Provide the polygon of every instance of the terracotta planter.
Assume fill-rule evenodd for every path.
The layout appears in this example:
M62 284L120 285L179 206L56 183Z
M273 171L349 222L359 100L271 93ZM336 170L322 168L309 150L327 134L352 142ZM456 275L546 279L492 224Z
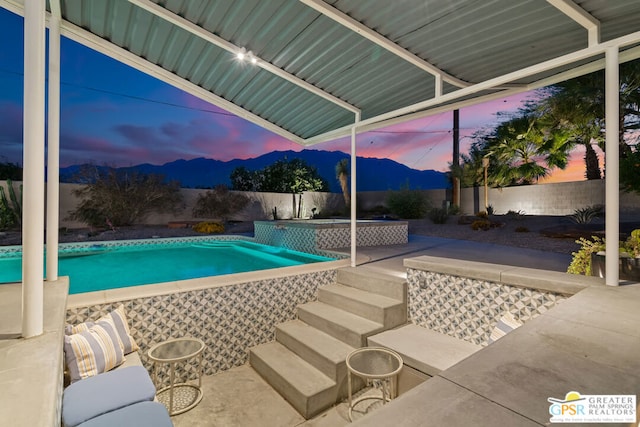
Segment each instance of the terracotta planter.
M622 280L640 281L640 258L632 258L628 256L621 256L619 259L619 278ZM606 265L604 252L600 252L591 254L591 264L592 276L604 278L605 276L605 267Z

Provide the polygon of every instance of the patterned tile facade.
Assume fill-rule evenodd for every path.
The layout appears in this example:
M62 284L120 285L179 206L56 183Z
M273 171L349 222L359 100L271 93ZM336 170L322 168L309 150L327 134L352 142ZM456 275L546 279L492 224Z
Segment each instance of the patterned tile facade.
M565 299L564 295L537 290L517 287L494 282L473 279L408 268L407 273L408 283L409 317L414 324L480 345L486 345L491 332L500 316L508 311L523 323L543 313Z
M348 223L338 224L317 224L317 226L310 222L299 223L293 222L288 223L268 222L254 222L254 231L255 241L259 243L283 247L299 251L323 255L323 249L342 248L350 246L350 227ZM408 243L408 225L405 221L394 222L364 223L358 225L356 236L358 246L362 247L369 246L404 244Z
M331 270L225 286L111 303L67 310L67 323L74 324L101 317L121 303L125 305L133 336L140 347L140 355L145 366L151 370L152 365L146 353L154 344L168 339L189 336L199 338L205 342L203 369L204 375L211 375L246 363L249 349L256 345L275 340L275 325L295 318L297 306L316 299L318 287L333 283L336 278L336 270ZM177 376L183 380L195 377L195 368L190 364L177 364ZM161 379L169 376L160 374Z

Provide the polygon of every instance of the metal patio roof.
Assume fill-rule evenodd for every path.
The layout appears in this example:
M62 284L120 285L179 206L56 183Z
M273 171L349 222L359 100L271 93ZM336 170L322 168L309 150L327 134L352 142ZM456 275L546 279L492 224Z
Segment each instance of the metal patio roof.
M640 57L640 1L636 0L304 0L58 0L48 0L48 9L62 17L62 34L165 81L299 143L309 145L349 134L358 114L362 130L542 86L604 67L604 50L609 44L620 48L622 61ZM0 5L21 14L23 0L0 0ZM257 63L237 60L236 54L242 50L256 59Z

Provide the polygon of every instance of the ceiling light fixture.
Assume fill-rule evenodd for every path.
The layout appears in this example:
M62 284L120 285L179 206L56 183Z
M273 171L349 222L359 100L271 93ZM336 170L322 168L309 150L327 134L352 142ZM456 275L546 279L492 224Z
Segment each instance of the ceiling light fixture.
M236 55L238 59L242 61L245 59L246 54L246 50L244 47L240 49Z

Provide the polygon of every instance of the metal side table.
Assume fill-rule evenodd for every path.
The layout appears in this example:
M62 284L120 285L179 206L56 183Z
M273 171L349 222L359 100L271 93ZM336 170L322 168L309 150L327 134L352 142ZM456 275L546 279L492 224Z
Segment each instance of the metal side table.
M156 395L159 401L166 405L171 416L183 413L195 407L201 400L203 396L202 389L202 357L205 346L204 342L198 339L186 337L182 338L172 339L156 344L149 350L148 355L150 359L154 362L154 383L158 385L158 364L169 364L170 376L170 380L169 385L159 390ZM178 362L186 361L194 357L198 357L196 370L198 375L197 381L197 385L187 382L179 383L175 383L175 367Z
M380 347L364 347L353 351L346 357L346 363L348 370L348 399L349 407L348 416L350 421L353 421L352 416L352 411L357 404L365 400L372 399L382 400L383 405L396 395L396 382L398 373L402 370L403 362L401 356L392 350ZM352 375L356 375L364 379L368 384L370 380L380 380L382 392L382 396L362 396L355 400L352 399Z

